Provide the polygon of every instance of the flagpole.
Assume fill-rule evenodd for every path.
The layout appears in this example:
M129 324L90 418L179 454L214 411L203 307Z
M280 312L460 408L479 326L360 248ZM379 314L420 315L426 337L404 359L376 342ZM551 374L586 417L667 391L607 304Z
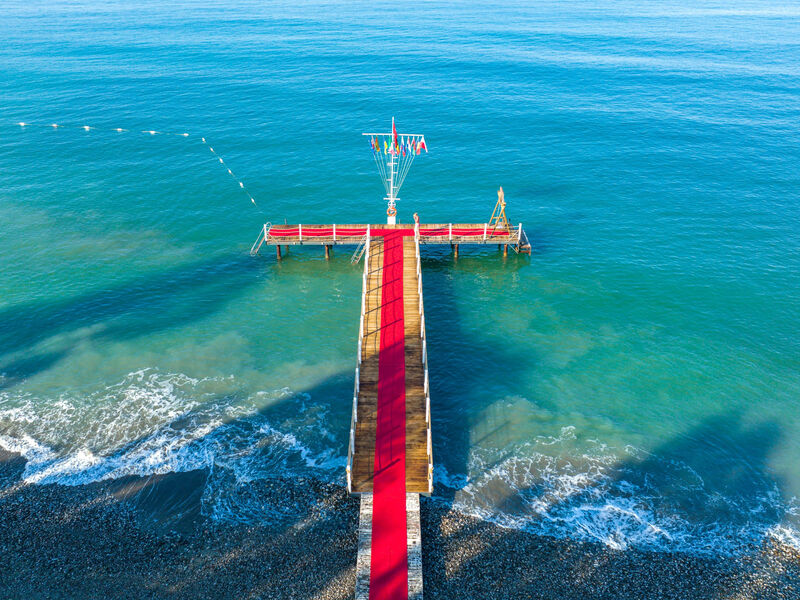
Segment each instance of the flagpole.
M396 222L395 193L394 189L395 171L395 144L394 140L395 124L395 120L392 116L392 126L390 140L390 185L387 212L387 224L394 225Z
M395 225L397 221L397 193L402 185L414 156L422 147L427 152L423 134L397 133L395 120L392 116L392 127L390 132L372 133L366 132L361 135L370 136L376 163L385 186L387 206L387 224ZM388 161L383 163L382 159Z

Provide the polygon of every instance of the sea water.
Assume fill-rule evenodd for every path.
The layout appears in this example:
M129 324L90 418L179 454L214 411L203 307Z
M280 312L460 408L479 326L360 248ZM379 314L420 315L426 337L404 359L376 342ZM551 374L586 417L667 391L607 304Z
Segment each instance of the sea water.
M0 6L0 447L28 458L23 478L33 484L77 485L110 478L204 469L203 513L213 520L243 522L268 519L281 507L264 505L247 490L258 479L302 475L343 483L358 328L361 265L350 265L350 248L336 248L329 263L319 247L292 248L280 263L269 250L254 259L247 254L263 223L382 222L383 192L363 131L388 130L393 115L401 132L424 133L430 151L417 157L399 197L399 220L418 212L423 222L485 222L503 185L510 219L523 225L533 246L532 256L503 255L494 247L462 250L457 262L447 247L422 249L431 385L436 498L509 527L628 548L733 553L770 535L797 545L800 539L800 218L800 8L768 2L479 3L167 2L11 1ZM239 178L231 178L199 138L203 135ZM238 180L257 198L253 207Z

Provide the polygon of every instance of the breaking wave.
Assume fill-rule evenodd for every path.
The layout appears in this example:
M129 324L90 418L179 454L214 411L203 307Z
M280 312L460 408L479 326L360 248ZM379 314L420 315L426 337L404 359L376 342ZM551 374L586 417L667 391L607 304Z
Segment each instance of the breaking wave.
M148 476L204 469L209 472L203 497L203 512L215 519L241 521L247 507L232 507L228 495L236 496L237 489L258 478L306 474L328 479L340 478L344 463L344 442L326 430L327 408L311 403L307 394L294 394L288 388L241 398L221 390L230 389L229 381L216 378L200 379L148 369L129 374L123 381L82 399L63 394L56 402L40 402L30 396L0 396L0 448L23 455L27 462L21 478L29 484L79 485L128 476Z
M590 451L576 458L569 455L570 441L574 439L574 427L564 427L559 437L538 439L504 451L499 461L495 450L473 449L468 460L469 477L451 474L441 465L437 466L436 487L450 489L454 508L508 528L520 529L539 534L602 543L613 549L623 550L629 547L657 551L674 551L701 554L734 554L769 537L800 550L799 515L797 499L784 503L776 484L766 484L738 497L723 496L708 487L699 474L687 464L654 456L632 447L616 450L596 441ZM564 447L564 452L543 451L555 445ZM636 469L645 460L648 469ZM660 475L652 476L654 463ZM707 510L697 509L702 504L709 506ZM695 510L684 510L691 505Z
M56 401L43 402L29 395L0 394L0 449L21 454L27 461L21 478L31 484L78 485L128 476L148 476L204 469L207 473L200 510L214 520L245 523L291 511L291 505L261 497L249 483L274 477L305 476L343 483L346 448L346 422L330 418L328 399L316 399L284 389L250 395L236 395L234 378L199 379L147 369L131 373L122 382L82 398L64 394ZM435 465L437 498L452 500L455 508L506 527L548 535L603 543L610 547L706 553L734 553L746 544L758 543L768 536L800 550L800 507L796 499L782 503L778 488L761 485L748 496L723 498L708 489L700 474L679 461L663 460L632 447L613 449L597 441L582 456L574 456L575 428L565 426L558 437L541 437L507 449L472 448L466 474L448 472L441 462ZM712 503L715 511L683 511L686 503ZM658 479L649 475L656 460ZM635 468L644 461L649 461L649 469ZM723 521L710 517L721 512Z

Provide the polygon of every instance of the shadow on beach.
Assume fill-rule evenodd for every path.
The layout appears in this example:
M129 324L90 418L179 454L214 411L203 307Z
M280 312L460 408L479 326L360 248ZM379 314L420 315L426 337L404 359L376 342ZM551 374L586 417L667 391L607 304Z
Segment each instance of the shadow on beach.
M312 478L269 478L233 485L259 502L265 518L253 524L216 523L202 513L209 473L206 469L145 477L131 476L78 486L28 485L21 480L26 461L18 455L0 451L0 553L5 559L0 579L0 598L342 598L352 596L357 539L358 501L348 496L344 485L325 483ZM337 376L301 394L333 399L350 394L352 382ZM289 397L260 413L268 419L289 408L298 397ZM281 508L271 516L270 506Z
M26 485L21 480L25 463L19 456L0 452L0 552L5 564L0 573L0 597L15 598L353 598L359 501L348 496L342 482L328 484L312 478L269 478L236 485L241 492L263 504L265 518L243 524L213 522L202 511L209 473L205 470L112 480L82 486ZM436 489L437 498L422 503L425 598L660 599L800 598L800 554L771 542L736 557L702 557L679 553L612 550L601 544L552 538L503 528L452 510L453 489ZM658 448L652 456L683 462L699 473L709 490L724 492L741 489L743 503L765 491L764 481L782 485L768 474L766 462L781 434L777 424L745 426L737 415L725 415L700 424L693 431ZM446 457L455 472L466 473L471 426L469 413L445 408L469 401L489 374L468 368L478 352L493 352L492 363L513 364L507 351L493 343L490 335L457 327L454 331L429 326L429 341L436 363L432 378L434 428L447 433L434 447L435 455L462 449ZM122 318L118 335L132 335L149 312L140 308L157 289L180 274L171 274L144 285L140 298L94 317L91 309L125 295L120 288L45 309L42 323L32 323L20 343L30 346L56 332L82 326L94 319ZM430 324L440 317L452 323L453 292L444 273L446 259L426 260L425 269L439 285L425 288ZM646 458L615 465L613 476L626 481L645 480L665 496L681 498L672 479L652 480L659 469ZM303 393L326 405L350 401L352 372L335 375ZM203 285L245 286L252 277L251 267L218 266L219 280ZM755 449L744 471L713 438L720 428L728 433L727 443ZM259 417L277 421L297 408L297 396L290 396L262 410ZM703 518L720 517L716 506L674 506L675 511L688 508ZM184 272L185 284L203 278L209 267L200 263ZM188 310L187 320L219 306L211 302ZM585 502L592 490L585 491L563 502ZM0 332L0 348L12 342ZM534 496L541 491L532 487L524 492ZM157 320L148 327L169 326ZM346 423L336 433L346 435Z

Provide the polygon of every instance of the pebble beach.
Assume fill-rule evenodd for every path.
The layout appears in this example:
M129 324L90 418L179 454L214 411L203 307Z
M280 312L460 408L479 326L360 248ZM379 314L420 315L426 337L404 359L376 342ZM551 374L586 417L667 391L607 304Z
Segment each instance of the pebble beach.
M7 453L0 457L0 557L0 598L17 599L117 598L182 599L304 599L327 600L353 598L357 538L358 502L342 487L307 478L292 480L276 479L254 482L252 492L268 500L280 497L291 511L259 524L216 524L203 515L200 506L204 476L202 472L181 473L143 479L134 477L79 486L29 485L20 480L25 460ZM611 550L603 545L552 538L504 528L454 511L441 502L424 499L421 508L423 536L423 572L426 599L480 598L485 599L792 599L800 597L800 552L772 540L734 557L702 557L677 553Z

